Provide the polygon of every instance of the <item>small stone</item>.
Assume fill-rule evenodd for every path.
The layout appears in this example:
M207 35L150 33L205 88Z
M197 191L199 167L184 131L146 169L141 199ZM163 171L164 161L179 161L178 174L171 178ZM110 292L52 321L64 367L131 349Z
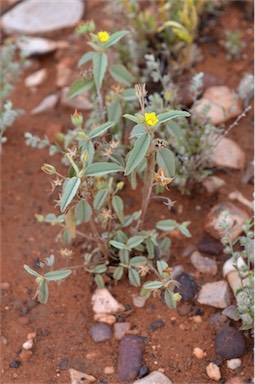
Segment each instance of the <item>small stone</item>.
M47 76L47 71L44 67L43 69L37 71L33 73L27 77L26 76L25 82L25 86L28 87L36 87L42 84L46 78Z
M223 359L230 359L242 357L246 351L246 346L244 337L240 331L232 327L225 325L219 332L216 336L215 341L215 348L216 354L220 356Z
M177 311L180 316L186 316L190 313L192 306L192 304L188 302L183 302L185 303L180 303L177 307Z
M30 114L34 115L47 111L54 108L56 105L59 99L59 95L57 94L52 94L44 98L38 106L31 110Z
M234 370L240 367L241 365L241 360L236 358L235 359L231 359L227 361L227 366L229 369Z
M104 323L98 323L100 324L96 324L91 327L89 332L93 340L97 343L105 341L111 338L112 336L112 330L109 325L108 325Z
M251 201L247 199L238 191L234 191L229 194L228 197L231 200L235 200L239 202L243 205L250 209L252 212L254 208L254 203Z
M92 297L92 302L93 310L95 313L114 314L118 312L120 312L125 311L125 307L122 304L118 303L116 299L114 299L110 292L105 288L98 288L95 292Z
M191 301L195 296L197 292L197 285L196 285L194 277L188 274L184 273L182 273L176 280L180 283L180 287L175 290L180 293L182 297L182 301L183 300Z
M74 109L90 111L92 107L91 101L89 99L89 94L88 92L84 92L83 94L76 96L70 99L69 99L67 95L70 88L66 87L62 89L61 94L61 104L67 107L73 108Z
M231 303L229 290L227 282L223 280L222 280L215 282L211 283L207 283L203 285L199 292L197 299L197 300L200 304L209 305L218 308L224 308L228 307Z
M222 313L222 314L235 321L241 320L240 319L240 315L239 315L237 307L234 305L230 305L230 306L223 310Z
M208 214L206 218L205 229L210 235L217 239L221 239L224 235L221 227L222 223L222 218L223 220L222 213L224 210L230 212L227 218L227 222L231 225L231 229L230 234L232 240L235 240L242 232L242 226L248 218L248 214L231 203L227 202L223 202L213 207Z
M202 319L200 315L196 315L198 316L193 316L192 319L194 322L194 323L198 324L202 323Z
M0 289L3 290L8 290L10 288L10 284L7 282L4 282L0 283Z
M162 328L166 325L165 324L163 320L156 320L152 322L149 327L149 331L153 332L158 329Z
M30 360L30 358L31 358L33 354L32 351L28 350L22 350L20 354L19 353L19 357L22 362Z
M150 374L143 378L139 380L137 380L132 384L172 384L171 380L166 376L162 373L158 371L154 371L150 373Z
M149 367L145 365L146 366L143 366L141 367L137 376L138 379L140 379L148 375L149 373Z
M206 372L208 376L211 380L218 381L221 379L221 373L219 367L215 364L211 362L206 368Z
M39 303L35 300L29 300L27 304L29 309L31 309L37 306L38 304Z
M227 321L227 317L219 312L214 314L209 317L208 322L214 326L216 330L219 330L223 328L223 327Z
M26 325L30 323L30 319L27 317L24 316L19 318L18 319L17 321L21 324L24 325Z
M18 378L18 374L14 373L13 376L14 379Z
M119 340L130 330L131 324L128 322L125 322L121 323L115 323L114 326L114 337Z
M139 295L133 294L132 296L132 300L135 307L141 308L144 307L145 303L146 303L146 299L143 297Z
M198 251L208 254L213 255L220 256L223 252L224 247L221 242L206 234L202 237L202 238L197 245Z
M97 381L97 380L94 376L88 375L80 371L70 368L69 371L71 380L71 384L80 384L84 383L84 384L88 383L93 383Z
M172 271L171 278L171 279L176 280L183 272L184 274L184 267L181 265L178 265L174 266Z
M54 51L58 48L58 44L55 41L38 37L26 37L28 36L24 37L22 41L17 42L17 44L20 50L22 55L26 57L34 55L42 55L47 54Z
M191 261L194 266L199 272L203 273L212 274L214 277L217 273L218 269L216 261L207 257L203 257L198 251L196 251L192 253L191 257Z
M201 360L207 356L207 353L200 348L198 347L197 347L193 349L193 354L197 359Z
M193 113L198 115L202 112L205 107L209 105L210 109L207 114L207 117L210 118L213 124L218 125L223 123L228 120L241 114L242 112L240 102L232 90L226 86L212 86L207 89L204 93L202 97L198 102L192 109Z
M186 330L186 326L184 324L180 324L179 327L182 331L185 331Z
M193 251L197 250L196 249L196 246L193 244L188 245L182 252L181 255L183 257L187 257L191 255Z
M115 323L116 321L116 317L114 315L101 313L101 314L96 313L94 316L94 320L99 322L104 323L111 325Z
M26 350L28 350L32 349L33 345L33 339L30 339L26 341L22 344L22 348Z
M3 345L7 345L8 343L7 337L6 339L4 336L1 336L1 342Z
M213 149L211 155L212 165L218 167L225 167L238 170L243 170L245 166L245 154L238 144L231 139L223 137L217 145Z
M216 176L209 176L205 179L204 179L202 183L203 185L206 189L209 194L213 194L218 190L227 184L226 183L223 179L222 179Z
M17 359L14 359L16 360L12 360L9 364L9 367L12 368L19 368L21 364L21 361Z
M65 357L61 359L59 365L59 369L62 370L67 370L69 365L69 359L66 357Z
M109 367L105 367L104 372L105 374L109 374L109 375L114 373L114 371L115 371L113 366L107 366Z
M143 342L141 338L137 336L133 335L125 335L121 340L119 345L118 367L117 372L119 380L126 381L130 381L135 379L140 369L142 364L143 348Z

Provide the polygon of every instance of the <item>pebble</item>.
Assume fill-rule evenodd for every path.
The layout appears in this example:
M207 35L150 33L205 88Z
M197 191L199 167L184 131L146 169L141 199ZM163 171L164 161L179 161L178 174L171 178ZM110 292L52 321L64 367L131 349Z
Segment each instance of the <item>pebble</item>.
M104 372L105 374L109 374L109 375L114 373L114 371L115 371L113 366L108 366L104 368Z
M219 367L215 364L211 362L206 368L206 372L208 376L211 380L218 381L221 379L221 373Z
M0 289L3 290L8 290L10 288L10 284L7 282L4 282L0 283Z
M217 145L212 149L211 156L212 165L218 167L225 167L238 170L243 170L245 166L245 153L237 143L231 139L223 137Z
M20 354L19 353L19 357L22 362L30 360L30 358L31 358L33 354L32 351L28 350L22 350Z
M171 380L166 376L162 373L158 371L154 371L150 373L150 374L143 378L139 380L137 380L132 384L172 384Z
M190 312L192 308L192 304L188 302L183 302L185 303L180 303L177 307L177 311L180 316L187 316Z
M223 236L222 227L221 229L222 221L222 211L228 211L229 213L227 220L227 222L231 224L231 230L230 235L232 240L235 240L242 232L242 226L249 217L247 213L229 202L225 202L218 204L211 209L206 218L205 223L205 230L212 236L217 239L221 239Z
M28 87L36 87L42 84L46 78L47 76L47 70L44 68L33 73L27 77L26 76L25 82L25 86Z
M105 288L98 288L95 292L92 297L92 301L93 311L96 313L113 314L119 312L125 311L125 307L121 304L115 299L113 297L109 291Z
M17 321L21 324L24 325L26 325L30 323L30 319L28 317L24 316L19 318L18 319Z
M175 280L176 279L183 273L184 273L184 267L181 265L177 265L173 267L172 273L171 275L171 279Z
M180 287L175 290L180 293L182 297L182 300L186 300L188 301L192 300L195 296L197 292L197 286L194 277L188 274L184 273L182 273L176 280L180 283Z
M117 372L119 380L126 381L130 381L135 379L140 369L142 364L143 350L143 343L142 339L138 336L132 335L125 335L121 340L119 344L119 348L118 365Z
M240 315L238 313L237 307L234 305L232 305L226 308L222 311L222 314L235 321L241 320L240 319Z
M238 191L234 191L229 194L228 197L231 200L235 200L239 202L243 205L250 209L252 212L254 209L254 203L251 201L247 199Z
M141 367L137 376L138 379L140 379L148 375L149 373L149 367L146 365Z
M213 86L208 88L204 93L202 97L192 109L194 114L195 112L198 116L202 112L205 106L209 105L210 109L207 114L207 117L210 118L213 124L218 125L223 123L232 118L236 117L242 113L242 109L240 103L235 94L231 89L226 86L220 85L222 86Z
M224 326L227 321L227 317L219 312L214 314L209 317L208 322L215 327L216 330L220 330Z
M110 326L104 323L99 323L94 325L90 328L89 332L93 340L97 343L105 341L111 338L112 336L112 330Z
M196 246L193 244L188 245L183 251L182 250L181 257L186 257L190 256L192 252L196 250Z
M53 94L49 95L42 100L39 105L32 109L30 113L33 115L35 115L49 110L54 108L58 102L59 98L59 95L57 94Z
M195 347L193 350L193 354L197 359L201 360L207 356L207 353L200 348L199 347Z
M71 384L92 383L97 381L95 377L90 375L88 375L80 371L76 370L70 367L69 372L71 380Z
M237 358L233 359L227 360L227 367L232 370L234 370L240 367L241 365L241 360Z
M114 337L119 340L130 330L131 324L128 322L124 322L120 323L115 323L114 326Z
M58 48L58 44L55 41L43 38L37 37L27 37L27 36L22 39L22 41L18 41L17 44L20 50L22 55L26 57L37 55L42 55L47 54L54 51Z
M246 345L244 337L240 331L232 327L225 325L218 333L215 338L215 348L216 354L220 356L223 359L230 359L242 357L246 351Z
M115 323L116 321L116 317L114 315L101 313L102 314L98 314L98 313L94 315L94 320L99 322L104 323L111 325Z
M246 184L250 184L253 185L254 183L254 160L250 162L249 162L246 167L245 171L242 177L242 182Z
M214 276L217 274L218 270L217 264L215 260L207 257L203 257L198 251L196 251L192 253L191 257L191 261L194 266L199 272L204 273L211 274Z
M248 383L245 379L245 382L242 378L238 377L234 377L225 382L225 384L254 384L254 383L253 379L252 381L248 381Z
M228 307L231 303L230 296L230 294L227 282L225 280L221 280L216 282L211 283L207 283L201 287L201 288L198 295L197 300L200 304L212 306L216 308L224 308Z
M194 322L194 323L198 324L202 323L202 317L199 315L195 315L197 316L193 316L192 319Z
M59 364L60 371L61 370L67 370L69 365L69 359L67 357L63 357L65 358L62 358Z
M9 367L12 368L19 368L21 364L21 361L17 359L14 359L16 360L12 360L9 364Z
M37 335L36 332L32 332L27 334L27 338L28 340L33 339L35 339Z
M23 343L22 346L23 349L28 350L32 349L33 345L33 339L29 339Z
M199 252L200 250L200 252L212 255L220 256L223 252L224 247L223 246L221 242L219 240L215 239L209 235L205 234L198 243L197 246Z
M66 87L61 90L61 99L60 101L63 106L69 107L74 109L90 111L92 107L92 105L89 98L89 93L87 92L82 93L82 94L69 99L67 95L70 88Z
M226 185L226 182L222 179L216 176L208 176L207 178L203 180L202 184L205 188L209 194L213 194L221 188Z
M8 343L7 337L6 339L4 336L1 336L1 342L2 344L7 345Z
M6 34L29 34L29 35L46 33L61 29L75 26L79 22L83 15L84 11L84 2L79 0L55 2L32 0L27 0L17 5L3 16L1 22L1 26Z
M156 320L152 322L149 327L149 331L153 332L157 330L158 329L162 328L166 325L165 324L163 320Z
M132 298L133 304L134 306L140 308L144 307L145 303L146 303L146 299L143 297L139 295L133 294L132 293Z

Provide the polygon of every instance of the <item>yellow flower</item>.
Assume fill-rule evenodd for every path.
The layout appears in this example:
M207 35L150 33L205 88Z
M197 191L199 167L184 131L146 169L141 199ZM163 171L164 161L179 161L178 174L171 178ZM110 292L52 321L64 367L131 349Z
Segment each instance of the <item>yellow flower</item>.
M153 113L145 113L145 121L146 125L153 127L159 122L159 121L155 113L156 112L151 112Z
M97 33L98 37L98 40L99 38L100 42L105 43L109 40L110 36L111 35L107 32L105 31L101 31Z

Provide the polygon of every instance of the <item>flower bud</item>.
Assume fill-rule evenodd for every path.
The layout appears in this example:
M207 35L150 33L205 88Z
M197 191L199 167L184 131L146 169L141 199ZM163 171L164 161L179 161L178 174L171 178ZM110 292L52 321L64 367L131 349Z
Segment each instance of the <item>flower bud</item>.
M125 184L123 181L119 181L121 182L118 182L116 187L118 191L123 189L123 188Z
M71 116L71 121L73 125L77 127L81 127L81 126L83 122L83 118L82 114L77 111L77 109L75 109L75 111Z
M174 293L173 297L176 302L177 302L181 301L182 297L179 293Z
M41 170L47 174L51 175L56 173L56 168L50 164L44 163L42 167L41 165Z

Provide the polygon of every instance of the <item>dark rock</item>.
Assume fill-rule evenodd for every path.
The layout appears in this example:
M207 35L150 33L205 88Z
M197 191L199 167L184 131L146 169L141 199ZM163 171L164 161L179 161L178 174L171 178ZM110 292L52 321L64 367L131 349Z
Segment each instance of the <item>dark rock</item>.
M20 307L19 310L22 314L26 315L28 313L29 309L27 306L22 306L24 307Z
M181 294L182 298L183 301L187 300L188 301L192 300L195 296L197 292L197 286L194 277L185 273L182 273L176 280L180 283L180 287L175 289L175 290Z
M163 320L156 320L152 322L149 327L149 331L153 332L154 331L160 328L164 327L165 324Z
M190 313L192 306L192 304L188 302L183 302L185 303L181 303L177 308L177 311L180 316L186 316Z
M134 380L137 376L142 365L143 347L142 348L143 342L140 337L133 335L125 335L120 342L119 347L118 366L117 370L118 378L123 381L130 381Z
M104 341L110 339L112 336L112 331L111 327L107 324L103 323L99 323L94 325L90 328L89 334L96 343Z
M37 334L37 339L44 338L42 337L47 337L51 332L47 329L43 329L39 328L36 332Z
M224 247L223 246L219 240L217 240L210 236L205 234L202 238L197 245L198 250L201 252L212 255L216 255L218 256L222 254L223 252Z
M226 325L216 336L215 341L215 348L216 354L220 356L223 359L231 359L241 357L243 356L246 350L245 339L240 331L232 327Z
M59 364L59 366L60 370L64 370L68 369L69 361L70 360L66 357L62 358Z
M148 375L150 371L149 372L149 367L145 365L146 366L142 366L139 371L137 377L139 379L140 379Z
M203 313L203 310L198 306L194 306L192 309L193 313L195 316L200 315L200 317Z
M209 317L208 322L214 326L217 331L221 330L225 325L228 320L226 316L221 314L222 313L218 312Z
M21 361L16 359L14 360L13 360L9 363L9 367L12 368L19 368L21 364Z

